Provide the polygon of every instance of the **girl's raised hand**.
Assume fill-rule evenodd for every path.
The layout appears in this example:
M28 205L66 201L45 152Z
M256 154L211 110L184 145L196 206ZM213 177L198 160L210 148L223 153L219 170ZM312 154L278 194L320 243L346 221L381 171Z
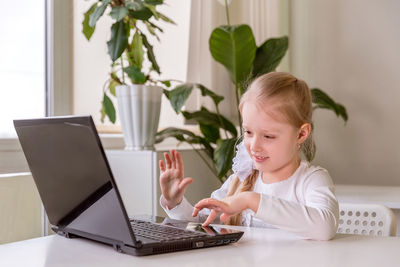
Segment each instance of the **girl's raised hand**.
M160 185L161 189L165 202L166 206L170 209L181 203L185 191L188 185L193 182L193 178L184 178L184 168L182 159L180 153L174 150L170 151L171 156L166 152L164 153L165 165L162 159L159 161L160 173Z

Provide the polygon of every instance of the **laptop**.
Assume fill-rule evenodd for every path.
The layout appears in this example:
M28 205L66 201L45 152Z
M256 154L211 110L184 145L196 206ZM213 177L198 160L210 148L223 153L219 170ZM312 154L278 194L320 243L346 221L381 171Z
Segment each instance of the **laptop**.
M58 234L68 238L75 237L80 237L111 245L119 252L139 256L224 245L238 241L242 237L243 232L215 226L203 227L198 223L179 221L160 217L145 215L139 215L129 219L96 129L91 116L66 116L21 120L14 120L14 125L21 145L53 230Z

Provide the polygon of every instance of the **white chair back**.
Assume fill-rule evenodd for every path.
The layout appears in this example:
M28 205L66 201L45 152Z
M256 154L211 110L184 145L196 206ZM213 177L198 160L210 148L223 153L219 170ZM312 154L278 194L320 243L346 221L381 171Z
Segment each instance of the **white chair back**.
M396 236L396 218L392 210L382 205L372 204L339 203L339 224L337 233L348 234L373 235L376 236Z

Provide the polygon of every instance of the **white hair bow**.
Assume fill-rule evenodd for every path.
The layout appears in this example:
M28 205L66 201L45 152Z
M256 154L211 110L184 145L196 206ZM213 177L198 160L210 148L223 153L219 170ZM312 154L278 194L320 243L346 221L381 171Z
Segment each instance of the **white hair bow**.
M254 165L252 160L245 147L244 142L243 140L241 143L236 146L236 154L234 158L233 159L233 164L232 169L234 173L239 179L242 182L251 174L253 169L254 169Z

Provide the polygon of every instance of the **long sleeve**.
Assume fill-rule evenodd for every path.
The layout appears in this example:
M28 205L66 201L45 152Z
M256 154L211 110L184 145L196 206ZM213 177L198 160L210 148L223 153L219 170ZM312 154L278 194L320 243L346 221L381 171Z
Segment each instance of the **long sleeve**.
M304 198L304 204L296 201L290 201L274 196L265 194L261 194L259 206L255 217L260 219L278 228L289 231L305 238L319 240L330 240L335 234L337 229L338 215L338 204L334 192L334 186L327 172L318 171L306 178L306 182L299 188Z
M199 212L198 216L192 218L192 213L194 208L192 204L184 197L181 203L173 208L169 210L163 203L163 197L161 194L160 201L161 206L167 214L169 218L173 219L191 221L197 222L201 222L205 221L211 211L208 209L204 209ZM227 194L229 187L230 183L235 175L231 175L224 183L220 188L216 190L211 194L211 198L214 198L219 200L224 198ZM219 223L216 218L215 223Z

